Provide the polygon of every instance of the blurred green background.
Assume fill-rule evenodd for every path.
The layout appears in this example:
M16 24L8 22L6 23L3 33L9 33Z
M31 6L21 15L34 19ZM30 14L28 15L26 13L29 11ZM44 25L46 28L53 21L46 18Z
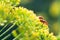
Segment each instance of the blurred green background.
M22 6L30 10L33 10L37 15L38 16L43 16L46 21L48 22L48 27L49 25L50 32L52 32L56 35L60 34L60 26L59 28L60 24L59 26L60 20L60 16L59 18L60 14L59 16L60 12L60 0L20 0L22 1L19 6Z

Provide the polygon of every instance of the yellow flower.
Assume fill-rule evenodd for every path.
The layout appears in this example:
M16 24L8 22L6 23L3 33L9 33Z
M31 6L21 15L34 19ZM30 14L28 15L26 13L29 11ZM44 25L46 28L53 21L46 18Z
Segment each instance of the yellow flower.
M15 38L17 35L17 34L16 30L14 30L13 29L12 34Z
M39 32L32 32L32 36L35 37L39 37Z
M53 4L51 6L50 10L50 14L54 17L58 17L59 13L59 6L60 4L56 3L58 2L53 2Z
M9 9L8 8L4 8L4 12L7 13L9 13Z

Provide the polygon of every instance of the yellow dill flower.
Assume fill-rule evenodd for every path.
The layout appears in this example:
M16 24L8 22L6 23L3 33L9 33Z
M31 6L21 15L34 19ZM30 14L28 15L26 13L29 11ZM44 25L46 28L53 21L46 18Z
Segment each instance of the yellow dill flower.
M50 38L52 40L57 40L55 36L54 36L52 32L51 34L49 34L48 38Z
M14 36L14 38L16 38L16 39L22 39L22 40L40 40L41 37L41 40L45 39L46 40L46 39L48 40L51 39L51 40L56 40L56 37L54 37L54 35L51 34L49 34L49 30L47 30L48 29L48 25L43 24L42 22L40 22L40 19L36 16L36 14L34 14L34 12L30 10L27 9L22 7L14 7L17 6L19 4L20 0L4 0L4 1L1 0L0 2L1 5L0 5L0 16L1 18L0 19L1 20L0 23L1 23L1 25L4 25L2 23L6 23L6 21L4 22L4 20L7 20L7 22L8 24L6 25L7 26L10 22L12 25L4 32L1 34L1 36L5 35L4 33L8 32L11 29L16 26L15 25L17 25L17 28L10 33ZM4 29L5 27L3 28ZM44 38L42 39L42 38ZM50 38L48 39L48 38ZM9 22L9 23L8 22ZM12 23L11 22L12 22ZM16 37L17 37L17 38ZM53 39L54 38L54 39Z
M32 37L39 37L39 32L32 32Z
M8 10L10 9L5 8L4 7L4 12L7 13L11 12Z
M1 0L0 2L4 2L6 4L14 5L15 6L19 4L20 2L20 0L3 0L5 1Z
M13 34L15 38L17 36L17 34L16 30L13 30L12 32L12 36Z

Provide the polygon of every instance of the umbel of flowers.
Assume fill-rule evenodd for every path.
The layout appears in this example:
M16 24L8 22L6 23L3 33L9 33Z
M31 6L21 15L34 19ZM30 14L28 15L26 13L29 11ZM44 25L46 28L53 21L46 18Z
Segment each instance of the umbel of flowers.
M36 14L34 14L34 12L23 7L19 6L19 7L16 7L20 3L20 0L0 0L0 27L3 27L0 29L0 38L1 40L10 40L10 39L13 39L13 40L57 40L56 37L53 35L53 33L49 33L49 28L48 28L48 25L44 24L42 22L40 22L40 19L37 17ZM12 31L10 31L13 27L15 27L15 25L17 25L15 29L13 29ZM10 25L10 27L4 31L5 28L7 28L7 26L9 26ZM10 24L12 24L11 26ZM10 31L10 34L9 31ZM12 37L13 36L13 38ZM4 32L3 31L4 31ZM7 34L8 33L8 34ZM12 36L11 35L12 35ZM10 37L10 38L9 37ZM9 39L8 38L9 38Z

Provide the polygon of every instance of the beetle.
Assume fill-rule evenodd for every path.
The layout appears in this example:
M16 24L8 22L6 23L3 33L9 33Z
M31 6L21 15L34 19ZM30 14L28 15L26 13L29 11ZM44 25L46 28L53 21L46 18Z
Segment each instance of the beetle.
M48 22L45 20L44 19L42 16L38 16L40 20L40 22L42 22L44 24L48 25Z

